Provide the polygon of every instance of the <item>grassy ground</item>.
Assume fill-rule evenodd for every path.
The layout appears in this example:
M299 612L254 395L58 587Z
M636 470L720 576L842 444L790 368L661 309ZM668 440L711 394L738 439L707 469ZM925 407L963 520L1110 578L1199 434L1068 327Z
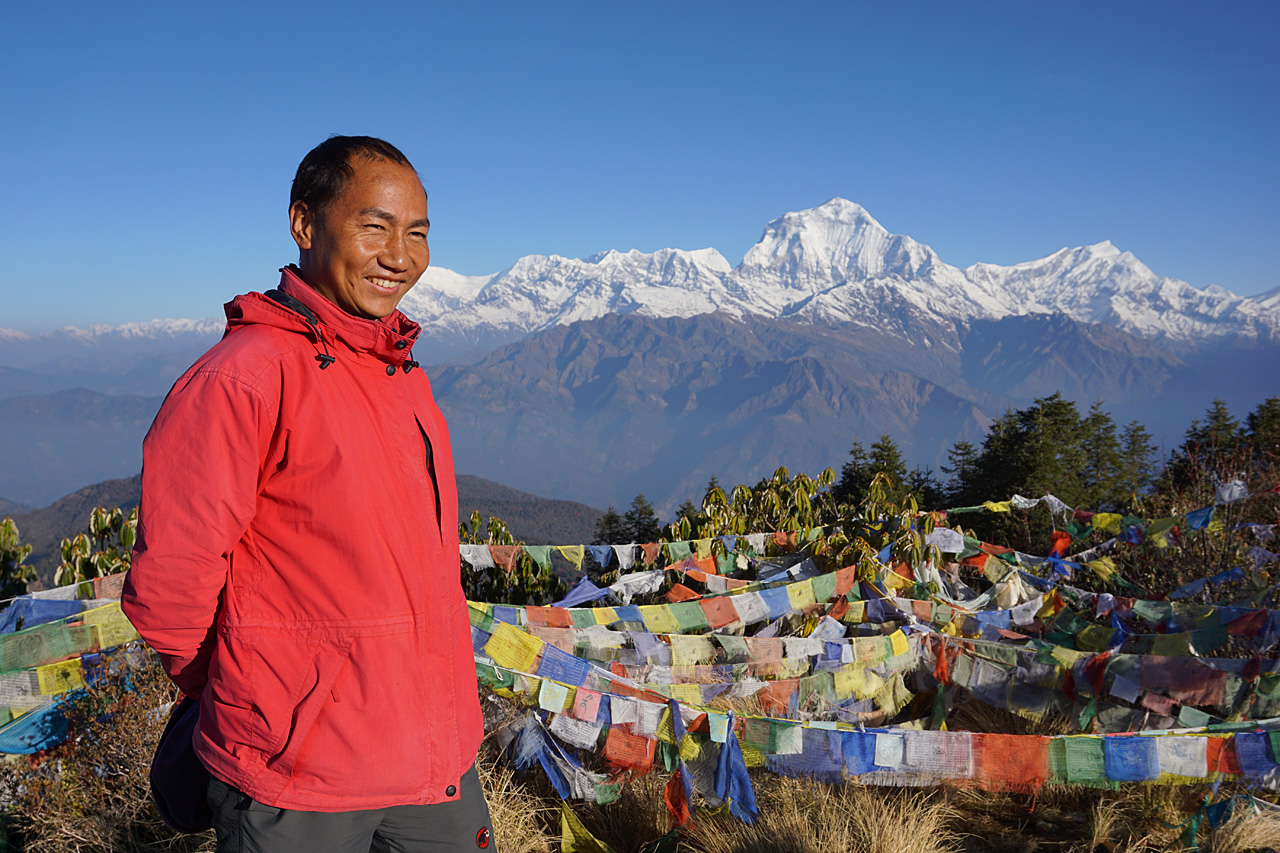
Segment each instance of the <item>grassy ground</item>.
M1118 792L1048 786L1037 797L948 788L910 789L875 788L853 784L833 786L752 771L761 818L749 827L726 815L697 810L693 824L667 843L689 853L950 853L1057 851L1131 851L1177 849L1180 830L1166 825L1181 823L1204 799L1209 786L1175 787L1133 785ZM72 741L37 758L15 758L0 766L0 791L8 849L27 851L164 851L206 853L214 848L212 836L175 836L162 825L149 799L146 769L166 716L155 711L174 699L173 691L157 666L151 664L131 674L132 691L108 682L75 707ZM561 849L561 804L540 772L520 776L498 760L488 743L479 764L493 818L498 850L504 853L550 853ZM618 801L607 806L573 803L573 810L588 830L617 853L648 851L673 828L661 794L668 775L656 771L627 785ZM1225 853L1280 849L1280 811L1255 813L1242 805L1232 820L1215 831L1201 830L1202 849ZM976 709L967 722L976 726L1013 725L1012 721L980 718ZM1233 793L1225 784L1213 801Z

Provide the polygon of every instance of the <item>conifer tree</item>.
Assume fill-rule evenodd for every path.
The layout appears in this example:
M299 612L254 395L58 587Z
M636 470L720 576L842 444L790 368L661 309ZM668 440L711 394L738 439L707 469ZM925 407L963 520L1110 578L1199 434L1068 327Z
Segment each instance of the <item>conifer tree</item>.
M627 528L628 542L643 543L656 542L660 537L660 525L652 504L641 494L637 494L633 500L628 510L623 517Z
M1154 465L1156 453L1151 435L1139 421L1135 420L1126 425L1121 438L1122 469L1121 478L1121 486L1131 502L1146 493L1155 482L1156 476Z
M1261 403L1246 417L1246 435L1254 453L1255 464L1269 465L1273 468L1280 465L1280 397L1272 396Z
M945 508L946 502L945 493L942 485L930 469L917 466L906 476L906 493L915 495L919 507L923 510L936 510Z
M1237 455L1244 437L1238 421L1231 413L1223 400L1215 399L1206 413L1205 420L1194 419L1184 435L1184 441L1171 456L1165 475L1166 485L1176 490L1183 490L1200 481L1223 481L1238 472L1240 460Z
M856 504L869 485L874 472L870 471L867 453L860 440L855 439L848 454L850 458L842 466L840 479L834 490L839 503Z
M627 544L633 540L629 539L629 528L623 517L616 512L613 506L609 505L604 515L596 521L594 544Z
M1128 495L1124 486L1124 464L1121 444L1117 434L1116 426L1110 415L1103 409L1101 401L1096 401L1091 407L1088 415L1080 422L1080 443L1083 459L1081 502L1089 509L1120 509L1127 503Z
M955 442L948 452L948 464L940 466L942 472L949 477L942 486L943 493L946 502L954 506L970 505L983 499L976 493L974 482L978 467L979 453L977 449L971 442L962 439Z
M875 473L885 473L893 483L895 488L895 493L906 491L907 469L895 440L887 433L883 433L876 442L872 444L868 462L873 477Z

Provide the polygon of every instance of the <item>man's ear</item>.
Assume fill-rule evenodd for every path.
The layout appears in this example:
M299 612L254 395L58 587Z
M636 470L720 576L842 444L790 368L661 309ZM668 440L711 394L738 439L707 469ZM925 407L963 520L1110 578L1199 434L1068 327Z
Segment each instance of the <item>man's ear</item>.
M293 239L301 251L311 250L312 240L315 227L314 217L305 203L299 200L292 203L289 210L290 228Z

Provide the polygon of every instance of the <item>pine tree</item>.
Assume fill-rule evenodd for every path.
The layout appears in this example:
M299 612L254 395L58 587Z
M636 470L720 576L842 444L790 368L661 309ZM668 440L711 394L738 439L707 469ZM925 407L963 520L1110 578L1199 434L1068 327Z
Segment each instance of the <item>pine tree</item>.
M943 509L946 504L945 492L942 485L935 476L931 469L917 466L906 477L906 492L915 496L920 510L934 510Z
M1148 491L1156 480L1156 474L1154 470L1155 450L1152 438L1143 425L1135 420L1126 425L1121 438L1121 486L1131 502Z
M1255 463L1261 465L1280 466L1280 397L1270 397L1260 404L1246 417L1246 431L1247 439L1253 450Z
M1183 442L1171 456L1166 473L1167 483L1175 489L1185 489L1204 478L1220 482L1235 475L1240 461L1237 457L1244 435L1237 420L1222 399L1215 399L1206 413L1205 420L1195 419L1186 431Z
M1090 414L1080 422L1080 443L1083 459L1081 502L1089 509L1119 509L1125 505L1129 496L1124 487L1124 460L1114 421L1103 408L1100 400L1091 405Z
M1024 466L1019 491L1030 498L1051 492L1069 505L1078 505L1082 496L1082 483L1085 464L1085 455L1081 445L1081 422L1074 403L1057 394L1035 400L1032 406L1020 412L1019 422L1021 437L1020 457Z
M695 505L691 499L686 499L677 507L672 528L673 534L680 538L689 538L680 534L675 534L676 529L685 529L692 531L696 531L702 520L703 516L701 508ZM681 520L689 522L685 528L681 528ZM691 532L689 536L695 535Z
M611 504L607 509L605 514L596 521L594 544L627 544L633 540L629 539L629 527L623 517L616 513L615 509Z
M865 493L874 474L870 469L868 456L865 449L859 440L855 439L848 454L850 458L841 468L841 477L834 490L838 502L848 504L856 504Z
M956 506L968 505L982 501L974 487L974 479L977 472L979 453L976 447L968 440L957 440L948 451L948 464L940 466L942 472L948 475L948 479L941 487L947 503Z
M642 494L638 494L633 500L628 510L623 517L627 528L628 542L643 543L656 542L660 537L660 525L652 504Z
M895 440L888 433L884 433L879 438L870 448L869 465L872 475L882 472L889 476L894 485L895 493L906 492L907 469Z

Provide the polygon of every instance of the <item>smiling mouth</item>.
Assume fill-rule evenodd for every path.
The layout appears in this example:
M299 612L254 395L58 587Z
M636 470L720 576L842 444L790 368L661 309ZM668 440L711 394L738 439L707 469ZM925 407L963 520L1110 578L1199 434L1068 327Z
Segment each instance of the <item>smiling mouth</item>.
M390 292L397 290L403 283L397 280L377 277L366 277L366 281L370 282L377 289Z

